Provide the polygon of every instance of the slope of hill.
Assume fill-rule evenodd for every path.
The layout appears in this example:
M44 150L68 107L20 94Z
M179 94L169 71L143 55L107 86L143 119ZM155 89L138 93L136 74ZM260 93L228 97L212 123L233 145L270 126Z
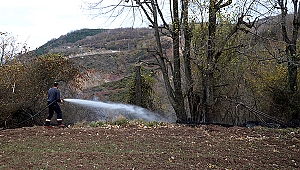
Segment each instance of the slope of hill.
M143 28L134 29L130 28L119 28L117 29L84 29L71 32L56 39L52 39L45 44L38 48L35 52L36 54L40 55L48 53L61 53L65 55L76 54L80 53L93 52L103 50L134 50L144 48L149 48L150 42L154 37L151 29Z
M148 60L152 57L147 52L147 48L154 48L154 39L153 30L146 28L140 28L136 29L128 28L119 28L117 29L112 29L108 30L100 29L84 29L71 32L56 39L52 39L45 44L38 48L35 52L37 55L41 55L49 53L59 53L70 58L72 60L77 64L86 68L87 69L95 69L103 74L116 74L124 76L128 75L131 71L134 64L140 60Z
M82 30L73 31L61 36L57 39L53 39L49 41L45 44L40 47L36 50L35 49L36 54L41 55L47 53L52 49L59 47L65 44L71 44L83 39L87 37L88 36L93 36L106 30L104 29L80 29Z
M154 40L154 36L152 30L147 28L140 28L136 29L128 28L108 29L84 29L71 32L56 39L52 39L45 44L38 48L35 52L37 55L41 55L49 53L59 53L70 58L70 59L75 61L76 64L83 66L89 69L95 69L101 72L112 73L126 73L130 72L130 67L139 60L145 60L150 59L146 49L149 48L153 48Z

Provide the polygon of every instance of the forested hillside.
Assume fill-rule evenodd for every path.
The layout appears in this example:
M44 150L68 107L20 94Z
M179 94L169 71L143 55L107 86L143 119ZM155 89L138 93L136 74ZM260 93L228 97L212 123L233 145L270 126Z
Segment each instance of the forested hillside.
M63 46L67 44L72 44L87 37L88 36L93 36L106 30L102 29L81 29L83 30L78 30L70 32L65 35L63 35L57 39L53 39L49 41L45 44L38 48L38 49L34 51L39 55L45 54L50 52L51 49L55 49L55 48Z

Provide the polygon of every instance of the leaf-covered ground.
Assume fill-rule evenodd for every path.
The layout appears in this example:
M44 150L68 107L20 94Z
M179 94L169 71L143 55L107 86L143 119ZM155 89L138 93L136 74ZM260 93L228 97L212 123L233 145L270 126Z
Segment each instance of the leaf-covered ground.
M251 128L235 127L224 127L213 125L185 126L181 125L169 124L159 125L150 127L140 124L127 126L81 127L72 126L64 129L59 128L47 129L43 127L33 127L14 129L9 129L0 131L0 169L120 169L124 170L129 169L236 169L276 169L285 170L300 169L300 129L275 129L260 127Z

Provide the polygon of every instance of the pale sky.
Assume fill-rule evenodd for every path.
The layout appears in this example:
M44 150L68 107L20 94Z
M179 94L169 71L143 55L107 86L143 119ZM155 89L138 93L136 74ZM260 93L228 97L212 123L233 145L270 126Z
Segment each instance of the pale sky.
M0 5L0 32L9 32L21 43L27 42L28 46L32 50L42 45L53 38L57 38L70 32L84 28L112 28L127 27L121 25L118 21L106 24L107 18L101 17L94 18L90 15L90 11L83 9L87 6L84 1L92 2L97 0L53 0L49 1L39 0L9 0L5 1L2 1ZM118 1L120 0L110 0L110 2Z

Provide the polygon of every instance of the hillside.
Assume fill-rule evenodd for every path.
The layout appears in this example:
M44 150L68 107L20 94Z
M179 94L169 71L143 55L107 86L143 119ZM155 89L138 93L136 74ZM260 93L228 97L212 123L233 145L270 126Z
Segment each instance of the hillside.
M150 42L154 38L152 30L147 28L140 28L136 29L128 28L120 28L116 29L83 29L70 32L65 35L60 36L59 38L50 40L45 44L38 48L35 52L36 54L40 55L48 53L61 53L67 55L84 53L91 52L97 52L107 50L113 50L118 51L143 49L152 47L149 45L154 43Z
M153 30L146 28L139 28L135 29L129 28L119 28L110 30L100 29L84 29L70 32L65 35L63 35L56 39L51 40L34 51L38 55L43 55L49 53L59 53L70 58L72 60L77 64L85 67L88 69L95 69L101 72L115 74L123 74L125 75L131 72L133 64L140 60L150 60L154 58L148 54L147 49L154 49L155 44Z
M71 32L65 35L60 36L58 39L52 39L34 51L36 54L41 55L49 53L59 53L70 58L70 59L75 61L75 63L88 69L95 69L101 72L115 74L127 74L132 69L132 65L139 60L146 60L150 59L149 55L147 52L147 48L153 48L154 38L152 30L144 28L135 29L127 28L121 28L117 29L108 30L100 29L84 29Z
M67 57L77 65L84 68L84 70L91 70L92 74L90 74L89 80L85 81L84 84L83 90L78 97L85 99L94 99L95 97L103 101L111 101L124 102L122 96L126 95L127 82L122 78L131 76L134 69L135 64L140 61L151 61L155 59L152 55L147 52L147 49L154 49L155 41L153 31L152 29L144 28L133 29L131 28L119 28L110 30L98 29L84 29L71 32L56 39L51 40L36 50L35 53L39 55L50 53L59 53ZM158 81L157 87L155 87L159 94L166 96L165 94L162 82ZM170 48L170 42L166 37L164 43L166 48ZM164 101L166 97L162 97Z
M53 39L49 41L45 44L38 48L35 52L39 55L41 55L49 52L53 49L58 48L67 44L71 44L83 39L89 36L93 36L106 30L102 29L83 29L81 30L73 31L61 36L57 39Z

